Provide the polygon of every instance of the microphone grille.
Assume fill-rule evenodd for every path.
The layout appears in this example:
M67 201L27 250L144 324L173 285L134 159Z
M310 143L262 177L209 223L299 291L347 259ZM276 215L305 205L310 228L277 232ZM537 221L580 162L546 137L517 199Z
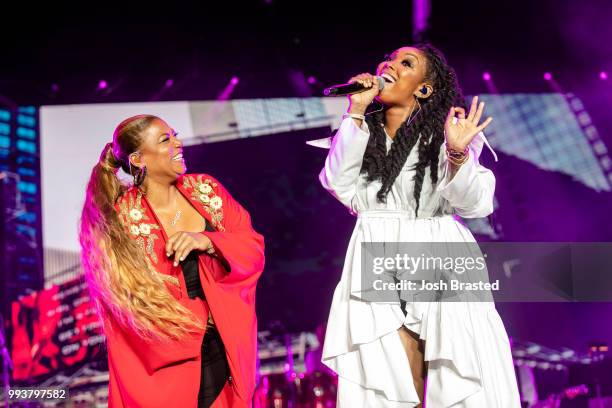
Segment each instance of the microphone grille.
M384 89L385 85L385 80L380 76L376 76L375 78L377 79L378 83L379 90L382 91Z

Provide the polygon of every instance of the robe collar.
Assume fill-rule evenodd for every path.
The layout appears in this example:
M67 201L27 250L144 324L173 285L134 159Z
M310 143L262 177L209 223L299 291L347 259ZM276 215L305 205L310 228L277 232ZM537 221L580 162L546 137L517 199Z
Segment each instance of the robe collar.
M168 238L167 234L145 195L137 188L132 186L122 196L119 200L117 206L118 215L122 224L131 238L137 241L138 245L143 249L154 266L159 266L160 259L165 252L164 247ZM207 175L199 174L195 175L190 174L179 177L176 186L179 191L208 223L212 225L216 231L224 231L223 200L220 195L220 187L216 181Z

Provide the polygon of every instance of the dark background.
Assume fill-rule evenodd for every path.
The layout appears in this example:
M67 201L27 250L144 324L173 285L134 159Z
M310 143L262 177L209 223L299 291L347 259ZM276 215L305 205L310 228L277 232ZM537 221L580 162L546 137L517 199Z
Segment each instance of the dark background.
M2 47L0 70L0 95L21 104L80 103L86 102L166 100L215 99L234 74L242 79L232 98L304 96L310 92L317 96L324 85L344 81L356 73L371 71L384 55L398 47L412 42L412 1L382 0L374 2L324 1L255 0L240 2L100 2L4 3L0 28ZM607 0L537 0L449 2L434 0L427 38L444 51L456 69L467 94L487 91L481 78L483 70L489 70L501 92L546 92L550 89L542 79L543 71L551 71L560 83L575 89L588 89L600 70L611 69L612 43L612 10ZM308 89L298 85L290 78L315 76L318 83ZM109 88L106 92L95 92L100 79L108 80ZM158 95L168 77L174 79L175 85L169 90Z
M264 235L266 247L266 268L258 284L257 303L260 329L281 326L291 331L312 330L326 321L334 289L340 278L346 249L355 220L346 209L320 186L318 178L327 151L305 145L305 141L329 130L323 129L311 129L302 131L243 139L227 142L189 146L184 150L189 173L212 172L230 192L251 214L255 229ZM232 160L227 160L227 151L232 151ZM279 155L282 150L291 154Z

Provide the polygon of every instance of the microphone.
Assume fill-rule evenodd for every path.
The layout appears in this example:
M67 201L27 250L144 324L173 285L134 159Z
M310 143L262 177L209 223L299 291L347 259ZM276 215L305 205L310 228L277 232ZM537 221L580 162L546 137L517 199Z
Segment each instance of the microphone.
M370 89L372 88L365 87L361 84L357 82L352 83L341 84L326 88L323 92L325 96L342 96L359 93ZM375 76L376 81L377 80L379 91L382 91L385 85L384 79L380 76Z

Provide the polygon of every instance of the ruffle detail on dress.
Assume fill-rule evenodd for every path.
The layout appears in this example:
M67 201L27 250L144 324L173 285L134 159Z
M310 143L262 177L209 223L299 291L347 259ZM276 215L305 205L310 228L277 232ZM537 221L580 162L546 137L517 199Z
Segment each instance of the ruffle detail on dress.
M408 303L406 307L407 315L404 323L407 328L416 333L425 341L425 359L428 363L427 406L441 408L454 406L479 392L483 385L482 363L480 353L487 349L475 346L476 344L493 342L493 348L497 349L507 338L504 331L500 332L498 326L502 322L495 318L497 313L492 303L443 302L439 303L420 302L422 303ZM477 338L474 333L479 333L481 337Z
M358 384L364 388L381 392L387 400L412 404L411 406L416 406L420 401L411 380L411 373L409 363L398 335L397 329L369 343L361 344L355 347L353 351L333 357L323 358L324 363L346 380Z

